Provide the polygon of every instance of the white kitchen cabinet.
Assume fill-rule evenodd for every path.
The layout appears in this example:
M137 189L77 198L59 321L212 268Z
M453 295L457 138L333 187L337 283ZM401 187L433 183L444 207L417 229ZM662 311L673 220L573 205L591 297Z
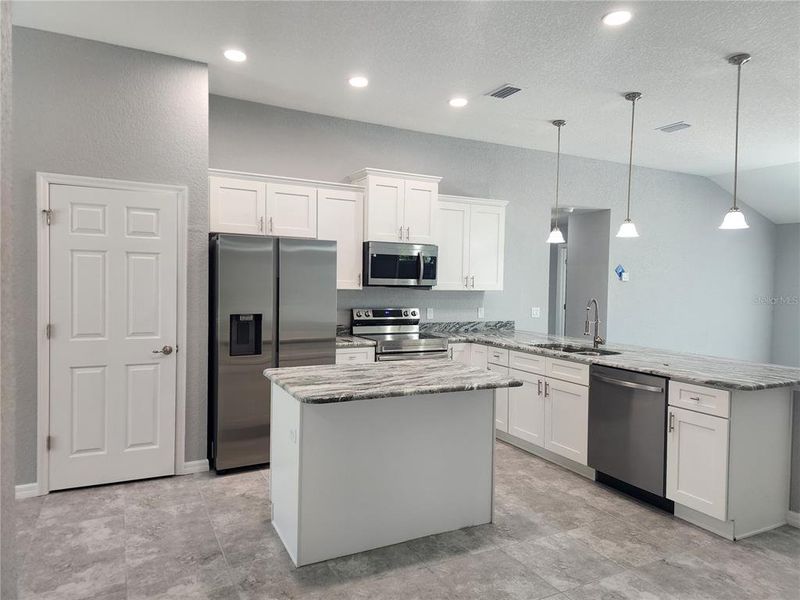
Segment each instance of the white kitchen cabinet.
M510 388L499 388L495 390L495 407L496 429L503 432L509 432L509 402ZM491 363L487 365L488 370L500 373L505 376L509 376L509 371L508 367Z
M266 231L268 235L301 238L317 238L317 188L312 186L269 182L266 185Z
M448 350L450 359L468 365L470 364L470 344L466 343L456 343L450 344Z
M720 520L727 520L727 491L729 423L728 419L670 406L668 416L667 459L667 497L678 503Z
M437 290L503 290L505 211L506 202L491 200L439 195L437 236L439 247L439 262Z
M364 240L369 241L402 242L422 244L436 244L438 203L438 185L440 177L395 172L368 168L360 171L350 176L351 182L364 187L366 192L365 205Z
M214 232L264 235L266 205L265 200L265 183L258 181L216 176L209 176L209 193L210 231Z
M336 350L336 364L352 364L371 363L375 362L375 351L374 347L359 347L357 348L342 348Z
M588 415L589 387L547 377L545 381L545 438L544 447L548 450L583 465L587 465L588 443Z
M470 365L484 369L487 369L488 348L483 345L472 343L470 349Z
M347 189L331 189L319 188L317 194L317 221L318 239L337 241L337 289L362 289L363 210L363 192Z
M545 446L545 399L543 394L545 378L542 376L515 369L510 369L510 376L523 381L523 387L508 388L508 402L509 406L508 423L508 428L503 430L515 436L538 446Z

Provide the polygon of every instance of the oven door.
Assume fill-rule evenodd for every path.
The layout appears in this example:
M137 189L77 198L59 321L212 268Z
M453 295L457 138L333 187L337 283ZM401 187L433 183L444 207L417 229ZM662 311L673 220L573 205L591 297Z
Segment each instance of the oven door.
M412 244L381 242L364 242L364 250L363 265L365 285L380 286L428 287L436 285L437 279L438 247L434 245Z
M428 360L445 359L449 356L447 351L428 351L424 352L410 352L386 354L380 354L375 357L378 362L385 361L416 360Z

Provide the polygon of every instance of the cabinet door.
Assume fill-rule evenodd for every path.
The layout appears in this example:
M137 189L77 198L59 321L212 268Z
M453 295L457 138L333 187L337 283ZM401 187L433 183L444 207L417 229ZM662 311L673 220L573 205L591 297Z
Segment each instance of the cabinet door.
M547 378L545 382L545 393L546 397L545 406L545 448L555 453L570 459L583 465L587 465L588 435L588 387Z
M469 277L470 289L483 290L503 290L505 207L473 205L471 209L469 241Z
M425 244L437 244L436 237L437 231L436 226L438 207L438 183L426 181L407 180L405 183L404 214L403 224L405 228L405 241L412 243Z
M264 234L265 218L265 184L261 182L213 176L209 178L209 187L210 231L223 233Z
M455 361L468 365L470 364L470 345L466 343L457 343L453 344L449 344L450 358Z
M266 187L267 209L267 231L268 235L302 238L317 238L317 189L313 187L289 184L267 183Z
M318 194L318 217L317 221L318 239L337 241L337 289L361 289L363 245L363 194L356 191L319 189Z
M487 369L487 355L488 355L486 346L473 343L470 349L470 365L484 369Z
M397 242L405 240L405 230L403 226L404 210L405 180L378 176L369 176L367 180L366 213L366 222L365 241L378 241Z
M727 520L727 488L729 421L724 418L708 415L670 406L668 410L667 459L667 498L675 502L720 520Z
M452 202L441 202L439 206L437 224L438 263L437 284L433 290L466 290L468 285L469 227L470 208L468 204Z
M539 446L544 446L545 422L544 396L543 394L545 378L519 370L511 369L509 375L524 382L522 387L509 388L509 424L508 433Z
M495 390L495 407L496 429L505 432L509 432L509 398L510 388L499 388ZM510 373L508 367L492 364L488 364L488 369L502 374L507 376Z

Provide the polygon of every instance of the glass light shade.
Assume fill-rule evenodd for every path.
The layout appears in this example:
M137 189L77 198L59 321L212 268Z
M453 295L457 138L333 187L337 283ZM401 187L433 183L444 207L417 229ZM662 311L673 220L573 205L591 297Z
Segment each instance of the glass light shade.
M740 209L736 208L731 208L725 215L722 223L719 227L719 229L745 229L749 228L744 216Z
M551 231L545 243L552 244L562 244L566 242L563 235L559 228L556 225Z
M634 238L639 237L635 224L629 219L626 219L621 225L615 237L622 238Z

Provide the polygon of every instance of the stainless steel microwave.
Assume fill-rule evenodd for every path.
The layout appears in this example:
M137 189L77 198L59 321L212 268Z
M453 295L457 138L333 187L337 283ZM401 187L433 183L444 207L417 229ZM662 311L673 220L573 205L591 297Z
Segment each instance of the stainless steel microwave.
M438 247L434 245L387 242L364 242L363 251L363 261L364 283L368 286L433 287L437 282Z

